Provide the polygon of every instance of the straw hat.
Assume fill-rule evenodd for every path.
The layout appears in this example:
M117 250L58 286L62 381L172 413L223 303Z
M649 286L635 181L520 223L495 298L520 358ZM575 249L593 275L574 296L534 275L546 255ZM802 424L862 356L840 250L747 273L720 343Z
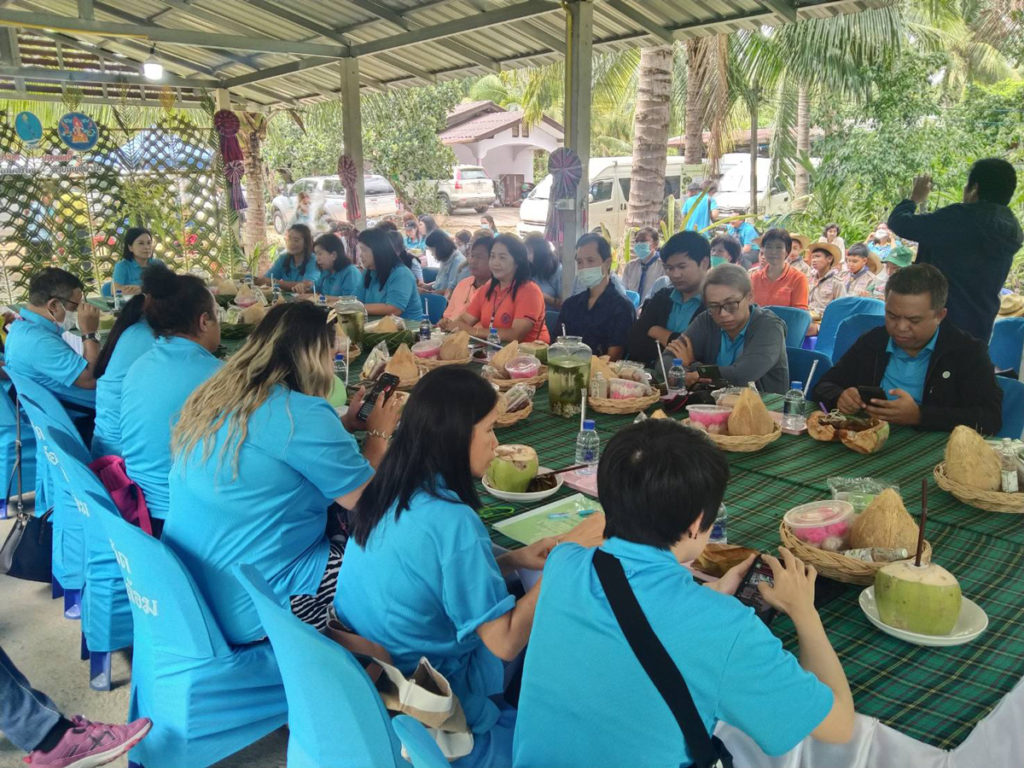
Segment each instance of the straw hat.
M842 261L843 257L841 252L838 246L828 242L821 241L812 243L808 246L811 256L816 251L824 251L830 254L833 258L833 264L837 265Z
M877 274L881 271L882 265L880 257L873 251L869 250L867 257L868 268L873 274Z
M790 233L790 237L792 241L799 243L801 253L807 249L809 242L809 238L800 234Z
M1001 297L1000 302L999 317L1024 317L1024 296L1016 294L1006 294Z

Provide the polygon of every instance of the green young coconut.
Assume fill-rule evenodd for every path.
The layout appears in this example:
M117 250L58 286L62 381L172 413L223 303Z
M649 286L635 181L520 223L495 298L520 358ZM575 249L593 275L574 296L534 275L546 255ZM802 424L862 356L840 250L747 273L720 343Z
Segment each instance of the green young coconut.
M499 445L495 452L495 457L489 465L486 475L487 482L492 488L511 493L523 493L537 474L539 463L536 451L530 446L518 444Z
M882 622L895 628L919 634L934 635L947 635L953 630L959 616L962 598L960 586L955 577L945 569L933 563L916 567L911 560L889 563L875 574L875 599Z

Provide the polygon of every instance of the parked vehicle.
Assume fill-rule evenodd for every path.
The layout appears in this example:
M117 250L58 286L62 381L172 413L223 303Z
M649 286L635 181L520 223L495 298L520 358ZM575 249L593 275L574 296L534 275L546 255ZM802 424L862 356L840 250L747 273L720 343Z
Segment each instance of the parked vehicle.
M444 212L450 215L458 208L472 208L478 213L484 213L494 204L496 197L494 182L482 167L469 165L458 165L453 168L452 179L436 180L438 193Z
M746 215L750 209L750 194L751 184L749 155L744 159L725 171L718 183L716 198L720 217ZM767 158L757 158L757 190L759 215L774 215L788 212L790 205L790 194L778 179L770 180L771 161Z
M589 194L588 226L593 231L607 230L613 242L617 242L624 236L631 181L632 157L610 157L606 158L591 158L589 164L590 187ZM517 226L517 232L522 237L534 232L544 232L549 207L552 177L548 174L532 190L520 206L520 221ZM681 155L667 157L665 184L665 197L672 196L679 200L681 192L690 181L701 174L703 166L686 166Z
M315 222L325 217L340 220L348 218L344 187L337 176L304 177L296 181L283 193L275 197L271 203L271 220L276 231L283 234L294 219L298 197L301 192L307 192L311 198L311 219ZM376 219L384 216L397 214L398 206L395 191L386 178L376 175L364 175L365 208L364 216L368 219Z

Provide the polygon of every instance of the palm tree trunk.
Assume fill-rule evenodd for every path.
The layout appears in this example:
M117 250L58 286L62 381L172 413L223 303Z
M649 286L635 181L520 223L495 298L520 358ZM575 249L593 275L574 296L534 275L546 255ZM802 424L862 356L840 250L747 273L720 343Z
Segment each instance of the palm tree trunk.
M749 156L750 160L750 192L749 213L752 217L758 214L758 188L757 169L758 147L758 117L759 87L755 77L749 98L750 136Z
M810 99L807 86L802 83L798 86L796 132L796 148L798 160L795 170L794 186L795 206L798 210L803 210L806 206L806 198L809 186L809 176L808 171L804 164L809 156L810 146L809 136L810 128Z
M705 109L705 70L708 65L710 38L697 38L686 43L687 67L687 80L685 114L685 149L684 164L700 164L703 154L702 128Z
M244 176L246 181L247 205L244 232L244 249L250 257L256 248L265 249L267 245L265 192L266 183L262 153L262 142L266 135L268 122L266 116L256 113L244 113L242 129L239 134L243 150Z
M664 181L668 147L673 51L671 45L642 49L638 70L636 106L634 116L634 134L630 191L627 213L627 227L658 226L664 196Z

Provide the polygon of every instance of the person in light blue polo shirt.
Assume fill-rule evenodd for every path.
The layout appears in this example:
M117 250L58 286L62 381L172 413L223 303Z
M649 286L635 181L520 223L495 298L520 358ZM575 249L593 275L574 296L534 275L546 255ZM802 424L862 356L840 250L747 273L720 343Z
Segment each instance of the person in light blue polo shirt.
M681 208L682 219L686 220L689 216L685 229L690 231L701 232L707 230L718 217L717 203L712 196L712 188L708 187L705 192L704 188L698 182L691 182L687 188L688 197L683 201Z
M51 267L34 274L30 280L27 305L20 313L21 319L11 324L5 344L5 362L9 370L40 383L79 414L91 414L95 406L95 366L101 349L96 334L99 322L99 309L85 301L82 282L68 271ZM72 329L77 325L83 334L83 352L80 356L62 338L61 333ZM91 424L86 431L91 434Z
M154 535L159 537L169 510L169 490L168 477L171 467L171 430L185 401L197 387L217 371L223 364L212 354L221 342L216 303L203 282L193 275L177 275L165 270L147 273L146 290L148 300L143 321L157 337L152 347L130 366L121 391L118 411L121 452L128 476L141 488L153 523Z
M147 228L135 227L127 230L124 238L122 259L115 264L113 272L113 290L121 290L125 296L138 294L142 292L142 273L149 264L163 264L163 262L153 256L155 245L151 232Z
M155 342L153 332L143 316L143 307L147 300L145 285L142 293L132 297L121 311L102 348L96 367L96 417L91 449L93 459L108 455L122 455L120 421L122 388L128 370L136 360L152 348ZM143 282L148 283L152 270L147 269ZM170 273L161 265L156 270Z
M170 505L162 537L182 560L199 587L230 644L252 643L265 636L254 607L232 570L237 563L252 563L270 584L281 603L301 619L320 629L325 627L344 547L325 536L331 500L351 510L384 452L398 416L397 399L377 404L365 426L369 428L363 454L326 399L332 387L336 325L323 309L305 301L273 306L243 346L187 399L172 433L172 466L168 477ZM344 421L352 428L362 397L355 397Z
M313 291L319 275L316 259L313 254L313 240L310 228L305 224L294 224L287 230L285 240L285 250L263 276L254 279L256 285L270 285L273 278L283 290L293 291L297 293L309 293Z
M554 541L549 538L495 559L489 537L476 511L480 504L473 480L486 472L498 444L493 432L497 401L495 391L475 373L458 366L429 371L413 390L391 449L350 517L351 538L342 567L335 607L344 624L386 648L398 668L409 675L423 656L448 679L463 708L474 737L473 752L452 764L460 768L509 767L515 711L503 699L503 660L514 660L526 645L538 590L537 584L517 601L508 591L503 576L518 567L540 569Z
M606 518L604 552L618 560L652 630L682 674L705 729L710 733L723 720L747 734L769 755L783 754L811 735L826 742L847 742L853 733L854 707L846 677L813 605L815 574L783 548L780 559L763 555L774 575L774 586L759 586L766 601L792 618L802 650L799 662L751 609L732 597L754 557L728 571L720 580L702 587L682 564L696 558L706 545L730 475L725 456L701 435L673 421L653 420L625 427L612 438L600 459L597 487ZM671 710L642 667L616 619L593 565L595 550L563 542L547 558L522 679L514 751L515 768L659 766L690 765L694 760Z
M340 296L357 296L364 276L346 254L342 240L335 234L323 234L314 241L313 249L319 273L315 286L316 293L325 295L331 303Z
M397 315L406 320L419 321L423 315L423 302L418 292L416 279L411 270L403 264L391 241L388 231L378 228L361 231L358 237L357 253L365 271L362 287L358 296L363 302L369 315L377 316L388 315Z

